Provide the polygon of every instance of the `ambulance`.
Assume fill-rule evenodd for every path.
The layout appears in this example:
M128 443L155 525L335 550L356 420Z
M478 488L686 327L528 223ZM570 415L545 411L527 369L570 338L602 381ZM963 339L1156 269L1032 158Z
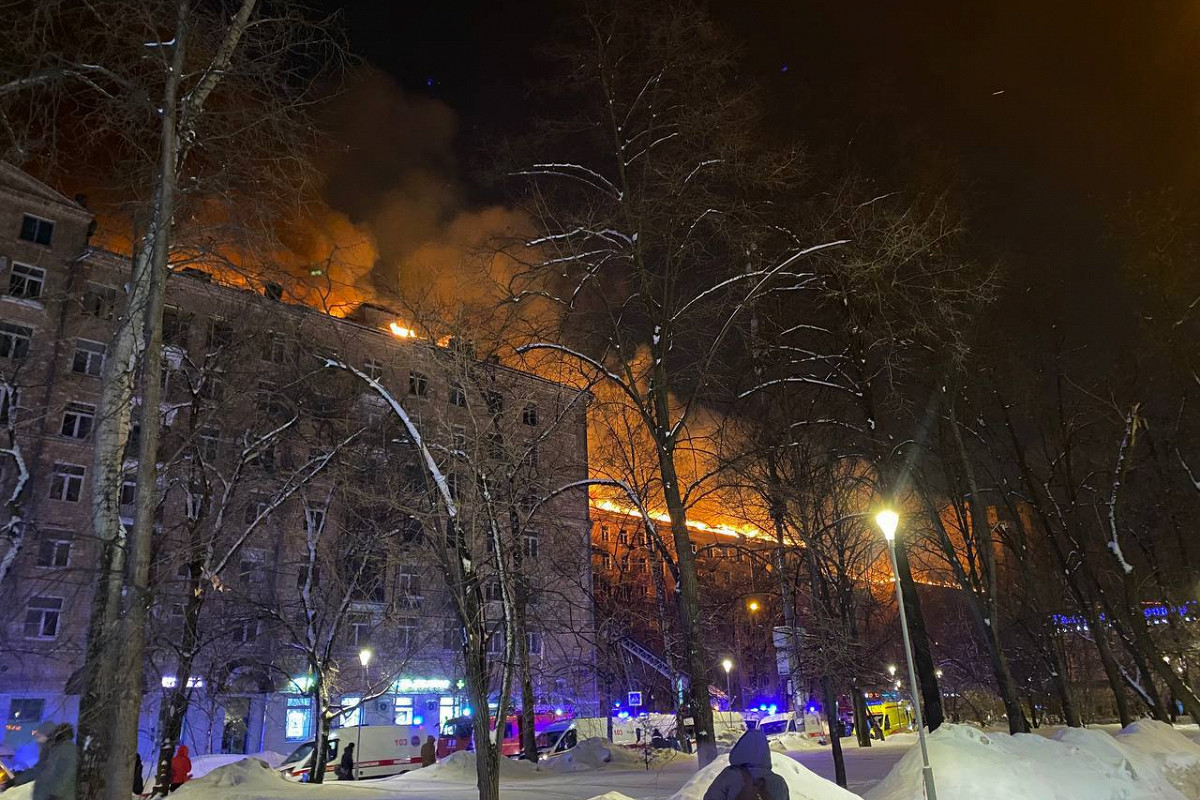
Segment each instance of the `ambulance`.
M373 726L347 726L330 731L325 770L327 780L335 779L337 769L347 744L353 744L354 780L393 776L421 767L422 728L418 726L377 725ZM290 780L308 782L313 762L314 742L306 742L298 747L285 761L278 771Z

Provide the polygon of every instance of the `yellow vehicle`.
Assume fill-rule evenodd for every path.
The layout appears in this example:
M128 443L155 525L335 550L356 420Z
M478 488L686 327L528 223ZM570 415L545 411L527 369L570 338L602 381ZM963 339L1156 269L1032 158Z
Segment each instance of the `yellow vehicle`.
M885 735L905 730L911 730L915 723L915 719L910 702L895 692L882 692L880 693L869 693L866 697L867 708L876 725L882 730Z

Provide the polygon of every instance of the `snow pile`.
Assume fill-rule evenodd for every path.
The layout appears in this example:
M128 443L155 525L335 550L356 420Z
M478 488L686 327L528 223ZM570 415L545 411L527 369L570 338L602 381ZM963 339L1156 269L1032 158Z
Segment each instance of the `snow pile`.
M817 739L801 733L787 732L769 738L770 746L773 751L781 752L824 749L824 747Z
M611 791L604 794L595 796L588 800L633 800L635 799L615 791Z
M1052 739L1026 734L985 733L965 725L944 725L928 737L930 759L940 800L1061 800L1065 798L1086 798L1090 800L1200 800L1200 794L1183 794L1166 778L1160 757L1149 753L1160 736L1143 736L1145 753L1141 741L1133 745L1097 730L1064 729ZM914 747L901 759L885 779L867 794L868 800L920 800L923 796L920 749ZM1137 737L1136 731L1124 738Z
M202 777L218 768L239 762L248 759L256 759L264 762L273 768L282 766L286 755L273 751L263 751L252 755L236 754L213 754L197 756L192 758L192 778ZM152 773L154 767L147 765L147 773Z
M237 762L218 767L203 777L186 782L173 796L194 797L210 796L214 789L237 789L237 792L221 792L222 800L230 800L241 797L254 798L286 794L295 791L294 785L290 783L278 772L262 761L245 757Z
M477 779L476 766L476 755L474 751L458 751L428 767L408 772L385 780L399 782L412 779L475 783ZM532 763L524 760L516 760L500 757L500 776L503 781L536 778L538 767Z
M789 791L789 800L858 800L858 796L813 773L788 756L772 752L772 770L786 781ZM718 756L712 763L698 771L670 800L703 800L704 794L722 770L729 766L728 754Z
M540 764L538 769L554 772L571 772L595 770L604 768L635 769L644 767L644 761L638 754L603 738L589 738L563 753L550 758Z
M1155 764L1165 779L1188 798L1200 798L1200 746L1184 733L1163 722L1146 719L1132 723L1116 735L1115 739L1136 757L1140 756L1149 760Z

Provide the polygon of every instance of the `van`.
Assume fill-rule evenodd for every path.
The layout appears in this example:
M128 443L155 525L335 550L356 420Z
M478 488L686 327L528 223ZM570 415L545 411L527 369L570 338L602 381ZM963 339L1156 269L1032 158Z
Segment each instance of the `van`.
M331 731L328 741L326 765L326 780L333 777L343 754L345 743L354 743L354 779L367 779L397 775L420 767L421 757L422 732L419 726L382 725L378 726L347 726ZM306 782L312 766L314 743L310 741L300 745L285 761L278 771L289 779Z

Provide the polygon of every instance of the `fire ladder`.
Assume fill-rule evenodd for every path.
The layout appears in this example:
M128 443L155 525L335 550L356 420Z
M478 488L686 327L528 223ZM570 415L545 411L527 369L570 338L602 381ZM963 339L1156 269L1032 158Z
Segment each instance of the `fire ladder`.
M676 690L680 695L689 685L689 680L687 676L681 673L673 676L669 665L652 651L643 646L632 638L626 636L619 639L618 644L629 653L669 680L673 678L676 682ZM726 692L710 684L709 689L710 696L723 700L728 700Z

